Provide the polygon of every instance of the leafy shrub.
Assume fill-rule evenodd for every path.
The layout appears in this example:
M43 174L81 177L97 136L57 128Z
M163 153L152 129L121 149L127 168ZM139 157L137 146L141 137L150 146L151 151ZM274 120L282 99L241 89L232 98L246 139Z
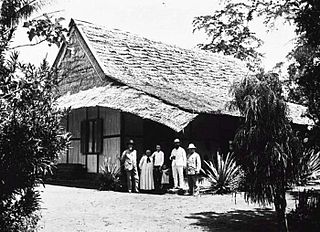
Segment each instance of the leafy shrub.
M235 191L239 186L241 179L241 170L240 166L236 162L233 153L228 153L225 157L217 152L216 161L214 162L208 161L204 161L206 168L201 170L206 174L206 176L211 183L211 190L216 192L220 194L229 193Z
M13 67L21 72L21 76L13 77L9 77L5 80L0 80L0 193L0 210L1 214L0 221L0 231L31 231L35 228L38 219L37 212L39 199L35 187L42 182L45 175L50 172L55 160L57 159L60 153L64 152L68 145L69 137L60 123L64 112L56 108L54 92L57 80L50 68L48 63L44 62L39 69L31 65L18 64L17 56L13 56L11 62L16 65Z
M1 231L19 232L22 231L30 232L36 230L37 224L40 218L38 209L40 209L39 202L40 198L39 193L30 188L25 192L11 195L12 197L8 199L2 199L0 203L0 218L1 216L0 225Z
M121 180L121 168L116 162L114 163L111 162L111 158L107 158L104 162L100 167L100 168L102 172L99 177L99 184L100 182L99 190L115 190L117 191L122 190L123 186Z
M298 193L298 198L295 210L291 211L288 216L289 220L289 225L296 231L304 231L313 232L320 231L320 224L319 220L320 216L320 192L315 190L307 190Z

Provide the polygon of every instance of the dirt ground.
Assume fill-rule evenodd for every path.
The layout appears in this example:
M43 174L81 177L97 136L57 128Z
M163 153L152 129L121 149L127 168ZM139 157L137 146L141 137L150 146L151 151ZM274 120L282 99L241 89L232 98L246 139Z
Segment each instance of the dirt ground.
M225 231L229 232L238 231L277 231L275 221L275 215L271 206L267 207L261 207L256 204L247 204L242 194L218 195L182 196L171 194L160 195L127 193L103 191L50 185L46 185L45 188L40 187L42 202L42 218L39 224L41 232L76 232L85 231L91 232L122 231L191 231L195 232L200 231ZM288 206L289 210L293 208L295 203L292 196L288 194Z

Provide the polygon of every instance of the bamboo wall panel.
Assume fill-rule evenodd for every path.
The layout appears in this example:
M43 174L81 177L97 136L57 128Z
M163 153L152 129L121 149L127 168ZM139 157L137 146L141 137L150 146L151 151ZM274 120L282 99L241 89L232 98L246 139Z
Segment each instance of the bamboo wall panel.
M80 152L80 140L74 140L70 142L72 143L71 144L69 150L69 163L78 163L86 165L85 164L85 155L82 155Z
M102 118L104 123L104 128L103 135L105 136L116 135L120 135L120 111L107 108L103 107L101 107L100 110L100 118Z
M69 130L72 134L72 137L75 138L80 138L81 121L82 121L86 119L86 109L84 108L79 108L81 109L76 109L71 111L69 115Z
M88 119L97 119L98 115L98 107L88 107L87 109L88 115Z
M117 137L113 138L105 138L103 141L103 155L100 155L99 158L99 165L101 166L104 162L106 159L110 159L111 163L114 164L120 165L119 159L121 154L120 147L120 137Z
M92 173L96 173L97 171L97 156L95 155L88 155L87 158L87 172Z

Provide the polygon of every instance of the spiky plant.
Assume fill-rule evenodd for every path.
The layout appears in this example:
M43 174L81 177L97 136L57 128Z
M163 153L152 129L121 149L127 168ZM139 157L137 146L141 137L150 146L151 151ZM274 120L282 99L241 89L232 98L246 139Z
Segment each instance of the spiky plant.
M216 158L216 162L208 161L204 161L206 168L201 170L206 174L208 179L211 183L211 189L217 193L221 194L228 193L235 191L238 187L240 182L241 176L241 170L240 166L236 162L236 160L233 153L228 153L225 157L217 152Z
M299 182L299 184L303 185L307 183L308 181L312 179L319 178L320 176L320 151L316 152L313 148L303 152L302 156L300 158Z
M100 190L119 190L121 187L121 179L120 181L121 170L120 166L115 162L112 162L110 158L107 158L104 162L100 167L101 173L99 179L100 184L99 189Z

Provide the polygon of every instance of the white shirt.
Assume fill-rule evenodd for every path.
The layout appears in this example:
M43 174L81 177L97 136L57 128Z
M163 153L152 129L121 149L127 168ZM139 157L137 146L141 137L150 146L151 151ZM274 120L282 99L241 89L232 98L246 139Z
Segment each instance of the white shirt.
M129 151L131 150L128 149L126 150L122 153L122 157L121 158L123 162L127 159L129 159L136 167L136 163L137 157L136 150Z
M185 167L186 165L186 154L185 150L181 147L177 148L179 149L175 148L173 149L171 153L170 160L172 160L172 166L181 166ZM175 159L172 159L173 156L175 156Z
M188 174L195 174L200 172L201 166L201 159L199 154L195 152L194 153L188 156L187 160L187 164Z
M161 151L155 151L152 155L152 156L154 159L154 166L162 166L164 162L164 153Z

